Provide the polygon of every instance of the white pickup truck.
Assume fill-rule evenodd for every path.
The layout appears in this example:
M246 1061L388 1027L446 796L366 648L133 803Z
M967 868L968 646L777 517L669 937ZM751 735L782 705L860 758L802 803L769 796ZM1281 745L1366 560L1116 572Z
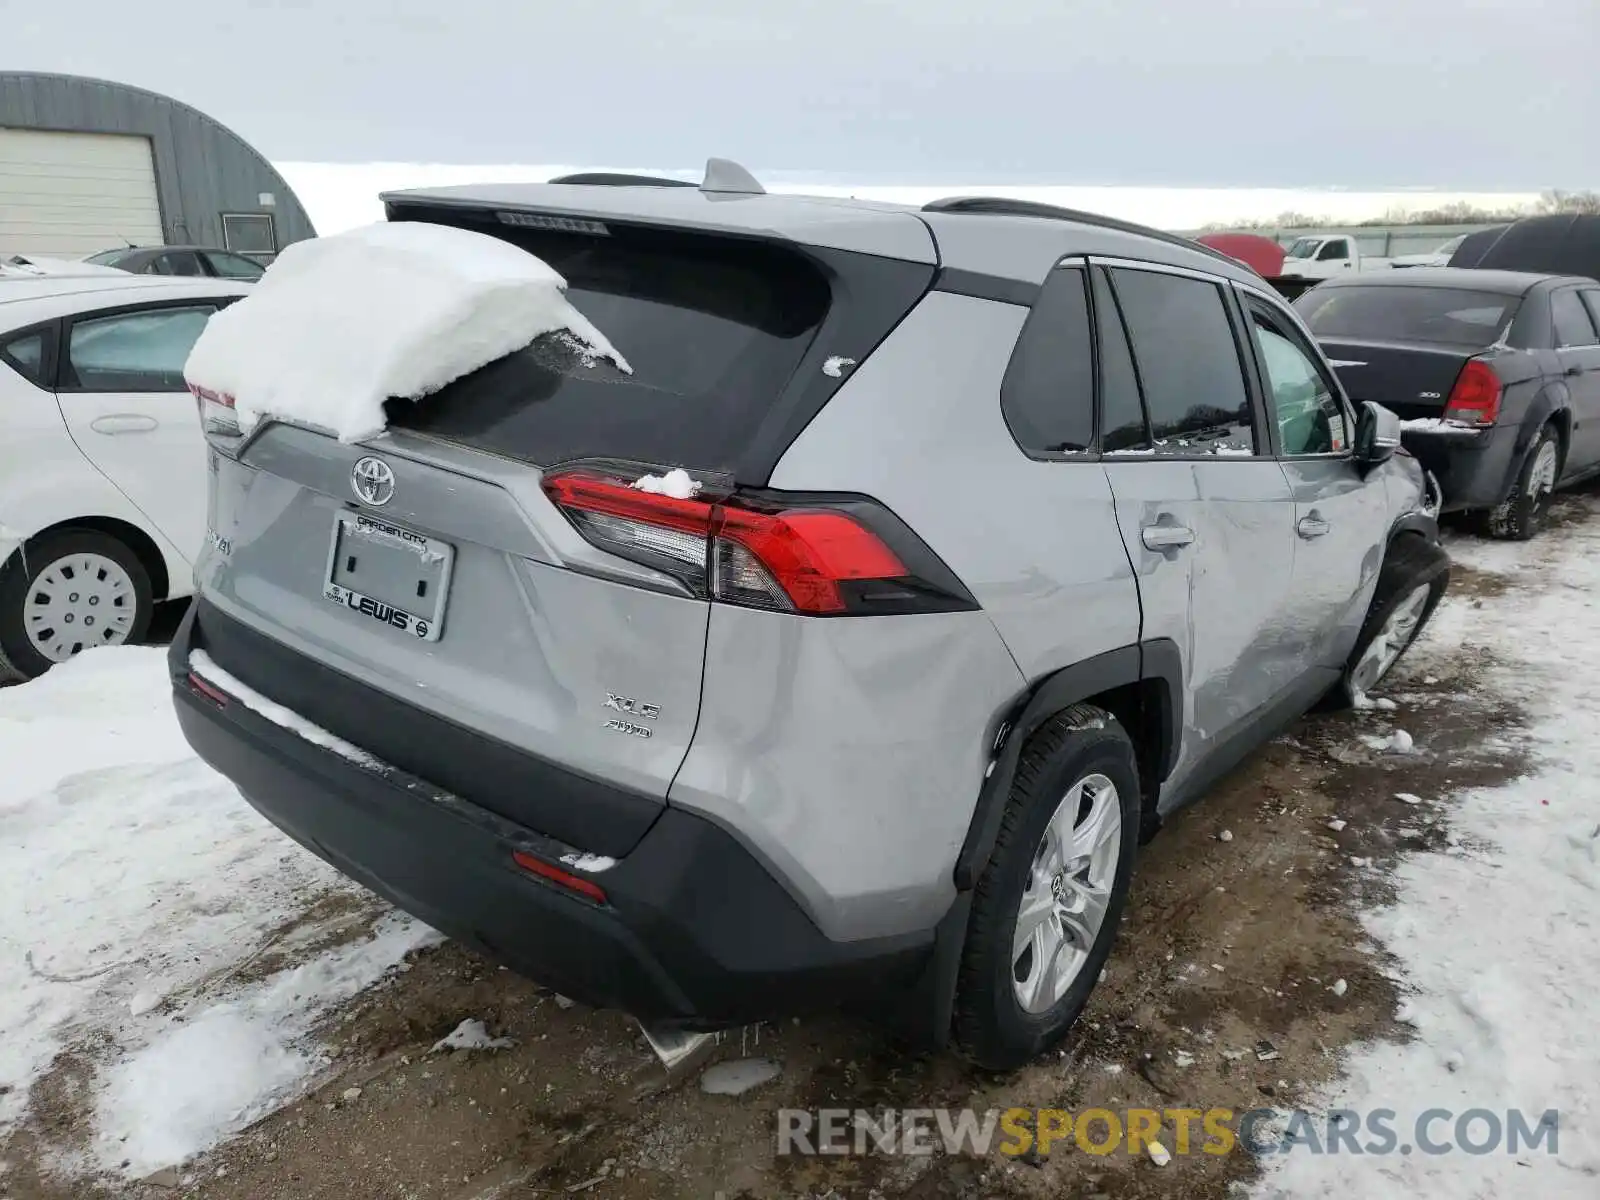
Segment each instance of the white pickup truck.
M1363 258L1356 239L1348 235L1324 235L1299 237L1286 249L1282 272L1283 277L1290 279L1320 280L1332 278L1361 270L1385 269L1391 266L1392 260L1385 258Z

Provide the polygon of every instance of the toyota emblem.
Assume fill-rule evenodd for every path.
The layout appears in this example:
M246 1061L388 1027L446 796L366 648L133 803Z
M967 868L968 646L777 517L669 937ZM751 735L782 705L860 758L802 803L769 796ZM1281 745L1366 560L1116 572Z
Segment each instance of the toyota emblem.
M369 456L360 459L355 463L352 472L352 489L358 500L375 507L380 507L389 502L395 491L395 476L389 465L380 459Z

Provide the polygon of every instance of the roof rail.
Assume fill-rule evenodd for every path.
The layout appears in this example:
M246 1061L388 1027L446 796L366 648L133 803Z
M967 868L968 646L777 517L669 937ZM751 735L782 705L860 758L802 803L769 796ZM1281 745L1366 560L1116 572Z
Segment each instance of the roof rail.
M1215 249L1197 241L1140 224L1098 214L1043 203L995 197L952 197L931 201L922 207L923 212L962 213L1032 217L1076 222L1151 238L1198 252L1236 266L1237 260Z
M547 181L551 184L594 186L643 186L666 187L694 187L693 182L677 179L637 174L602 172L579 172L553 178Z
M732 160L711 157L707 162L704 179L698 189L705 193L716 194L758 195L765 194L765 189L747 169Z

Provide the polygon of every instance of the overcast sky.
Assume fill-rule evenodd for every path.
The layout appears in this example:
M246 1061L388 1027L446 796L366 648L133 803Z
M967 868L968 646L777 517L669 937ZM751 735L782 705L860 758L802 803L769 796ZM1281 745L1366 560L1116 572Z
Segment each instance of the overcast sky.
M0 0L0 69L48 70L108 77L169 94L209 112L275 160L594 164L693 168L712 153L760 168L810 170L835 178L1187 185L1397 187L1530 190L1600 186L1600 0L1205 0L425 0Z

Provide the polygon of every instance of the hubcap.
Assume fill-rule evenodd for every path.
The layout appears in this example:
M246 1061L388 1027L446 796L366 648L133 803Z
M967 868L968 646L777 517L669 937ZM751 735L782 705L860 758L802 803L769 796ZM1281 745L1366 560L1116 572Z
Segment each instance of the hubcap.
M1351 681L1356 691L1364 693L1372 689L1387 673L1417 634L1430 589L1428 584L1422 584L1409 593L1392 611L1364 652L1351 674Z
M112 559L93 553L80 553L54 560L30 585L23 613L24 628L32 646L50 662L63 662L89 647L124 643L132 630L138 602L132 581L125 569Z
M1558 453L1556 445L1553 441L1546 441L1539 449L1530 472L1527 488L1528 495L1537 502L1554 490L1558 464Z
M1098 774L1085 777L1070 788L1052 815L1035 851L1014 929L1012 978L1016 997L1023 1010L1034 1014L1047 1010L1064 996L1083 968L1104 924L1120 852L1122 820L1119 792L1109 778Z

